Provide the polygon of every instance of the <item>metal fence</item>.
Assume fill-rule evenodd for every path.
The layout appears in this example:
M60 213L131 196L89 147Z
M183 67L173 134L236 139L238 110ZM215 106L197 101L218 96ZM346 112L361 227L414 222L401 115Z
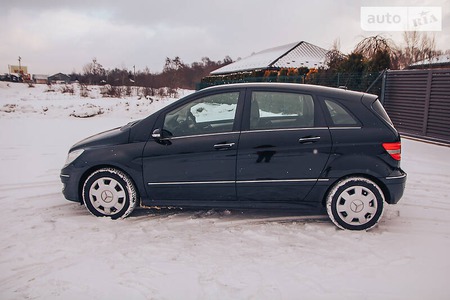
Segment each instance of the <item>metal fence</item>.
M383 77L382 92L382 101L395 126L401 133L412 136L450 143L450 69L435 69L433 70L413 70L387 71Z
M310 84L334 87L345 87L348 89L358 91L367 91L367 87L371 87L368 92L379 95L381 94L381 80L376 80L381 73L326 73L319 72L311 75L289 76L275 76L259 77L241 76L237 75L228 77L208 77L209 81L203 81L195 86L199 90L210 86L235 83L269 82L297 83L304 84Z
M311 76L286 76L258 77L222 78L218 77L212 78L210 82L203 82L197 85L197 90L210 86L223 84L249 82L286 82L321 85L335 87L345 87L350 90L361 91L379 95L396 128L403 134L442 142L450 144L450 69L435 69L431 70L390 70L377 73L332 73L322 72L316 73Z

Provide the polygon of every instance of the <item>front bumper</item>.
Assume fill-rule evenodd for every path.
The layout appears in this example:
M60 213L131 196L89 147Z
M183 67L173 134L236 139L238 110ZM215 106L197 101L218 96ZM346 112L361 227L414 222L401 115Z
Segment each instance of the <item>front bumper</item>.
M80 175L73 171L71 167L66 167L61 170L60 178L63 185L62 192L64 196L67 200L78 202L82 201L80 193L80 187L79 185L81 174Z

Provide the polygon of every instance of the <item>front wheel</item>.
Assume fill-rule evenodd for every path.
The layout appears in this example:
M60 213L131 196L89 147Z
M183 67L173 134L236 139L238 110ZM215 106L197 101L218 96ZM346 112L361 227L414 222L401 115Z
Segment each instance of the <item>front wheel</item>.
M369 179L362 177L351 177L338 181L328 193L326 201L327 213L330 218L335 225L342 229L355 230L366 230L370 229L376 225L382 216L383 212L384 195L379 186Z
M113 219L124 218L130 214L133 211L137 204L137 194L135 186L129 177L121 171L113 168L103 168L92 173L86 180L83 186L82 195L84 203L87 208L93 215L103 217L103 216L110 217Z

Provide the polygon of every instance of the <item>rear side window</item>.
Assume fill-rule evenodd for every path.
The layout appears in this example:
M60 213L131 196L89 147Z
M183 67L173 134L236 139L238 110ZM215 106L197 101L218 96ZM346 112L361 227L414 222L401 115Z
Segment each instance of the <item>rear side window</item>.
M340 104L337 102L332 100L326 99L325 102L327 108L334 126L351 126L358 125L358 121Z
M381 117L388 123L393 126L394 126L393 123L388 115L385 110L380 101L377 99L372 105L372 107L377 114Z
M258 92L252 92L250 123L250 130L271 129L297 128L314 127L314 102L311 95L294 93L280 92Z

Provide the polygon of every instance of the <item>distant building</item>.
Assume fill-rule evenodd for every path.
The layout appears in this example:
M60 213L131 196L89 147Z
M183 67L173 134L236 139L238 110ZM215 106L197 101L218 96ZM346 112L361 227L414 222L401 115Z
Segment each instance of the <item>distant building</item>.
M204 77L201 82L197 85L197 90L214 85L241 82L274 82L272 81L281 82L304 83L307 74L316 73L318 69L327 68L326 62L328 50L303 41L293 43L264 50L215 70L211 72L209 76Z
M9 73L24 74L28 74L28 67L26 66L18 65L20 66L14 65L8 65L9 71Z
M223 75L241 72L272 70L279 70L283 68L302 68L317 69L325 66L326 57L328 50L303 41L293 43L264 50L213 71L210 75Z
M20 82L21 82L21 78L20 74L8 73L4 73L6 74L0 75L0 81Z
M450 68L450 54L442 54L444 55L437 56L430 59L426 59L421 61L416 62L407 67L409 68L407 69L431 69Z
M53 84L56 83L66 83L66 84L70 83L71 79L70 76L62 73L58 73L48 77L48 81Z
M49 76L47 75L37 74L33 74L32 79L35 84L48 84L48 80Z

